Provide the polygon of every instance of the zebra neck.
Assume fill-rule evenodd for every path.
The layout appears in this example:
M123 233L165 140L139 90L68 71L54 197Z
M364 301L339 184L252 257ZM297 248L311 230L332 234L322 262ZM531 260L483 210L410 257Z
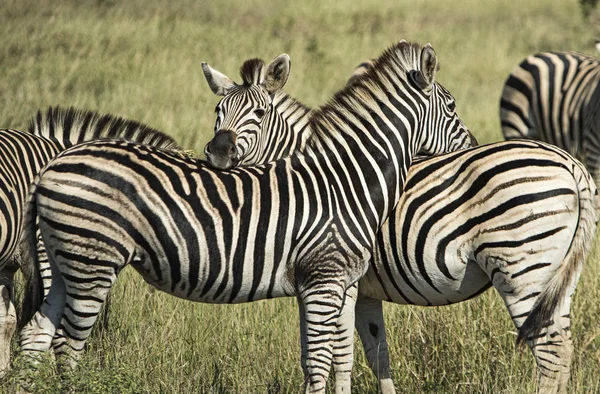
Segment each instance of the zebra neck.
M259 162L267 162L287 157L298 151L300 152L304 151L308 140L312 134L312 130L309 126L309 121L312 113L311 109L306 106L286 93L280 91L275 96L273 100L273 109L271 118L263 126L263 130L262 134L264 140L261 145L265 154L263 159Z
M406 125L415 125L415 119L403 119L392 114L402 112L402 108L392 108L390 102L372 102L372 109L362 108L338 108L327 116L318 113L310 120L314 133L308 144L306 155L314 155L328 173L327 177L330 184L334 181L349 185L359 205L366 206L373 216L371 224L380 227L391 211L400 197L410 164L415 153L411 149L412 130L407 129ZM383 108L387 106L386 115L373 122L366 114L375 115L374 108ZM337 195L349 195L348 191L341 187L336 191Z

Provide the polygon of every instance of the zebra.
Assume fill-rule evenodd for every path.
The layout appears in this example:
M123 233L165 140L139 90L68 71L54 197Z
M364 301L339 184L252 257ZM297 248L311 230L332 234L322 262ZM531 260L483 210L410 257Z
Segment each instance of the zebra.
M66 150L45 167L34 184L28 209L24 249L25 261L31 261L24 321L29 321L21 332L22 352L31 358L53 345L59 364L68 369L75 366L109 289L124 266L131 264L147 282L170 294L194 301L213 303L235 303L295 295L301 304L302 362L306 392L324 393L334 346L344 345L351 361L353 339L336 337L336 324L354 326L355 283L365 274L377 231L398 200L413 154L421 149L433 154L470 145L470 134L454 110L452 95L435 80L438 59L432 46L402 41L386 50L375 63L370 77L339 92L310 118L312 134L305 152L261 166L236 169L229 172L213 169L200 160L150 146L121 141L90 142ZM284 72L278 69L267 75L247 75L250 81L264 80L264 88L231 85L216 73L211 82L223 92L253 90L266 109L270 100L269 92L279 90ZM35 250L34 225L36 217L51 266L53 280L47 297L43 300ZM336 392L350 391L350 368L342 375L336 373ZM260 114L254 111L249 122L257 122Z
M13 277L19 267L17 246L23 225L24 208L29 187L35 176L42 167L61 151L77 143L102 138L124 138L166 148L180 149L171 137L140 123L109 115L102 115L95 112L68 108L50 107L44 115L40 110L29 124L27 131L20 131L12 129L0 129L0 321L0 371L7 371L10 359L10 342L16 327L16 312L12 300ZM46 281L49 271L42 270Z
M448 305L476 297L493 285L501 296L518 331L518 338L527 342L539 367L539 389L545 393L564 391L569 377L572 348L568 315L571 296L594 233L598 213L589 203L598 194L590 175L577 161L563 151L547 144L529 141L514 141L483 146L420 162L410 167L406 185L397 207L379 233L376 249L368 273L359 281L356 320L356 327L363 344L369 365L379 379L382 393L395 393L390 376L388 349L383 321L382 300L403 304L430 306ZM279 157L263 155L255 150L265 149L266 141L307 141L312 131L305 126L312 115L309 109L289 96L282 89L273 93L273 102L258 127L243 121L244 115L260 105L247 91L246 97L224 95L217 107L217 130L222 123L242 125L229 130L239 146L222 145L216 153L229 152L232 146L240 155L236 157L218 157L211 148L223 131L218 131L205 148L211 163L226 163L233 159L240 165L254 165L267 163L256 158L280 159L284 153L306 148L278 146ZM358 83L368 71L370 63L364 62L355 70L348 83ZM288 116L296 105L303 108L306 120ZM249 60L255 68L265 67L263 61ZM217 71L204 64L204 73L209 76ZM241 69L243 75L250 66L246 62ZM230 101L244 103L241 107L230 105ZM246 141L254 142L257 146L248 146ZM272 62L283 61L281 55ZM547 324L554 316L556 323Z
M500 102L500 114L502 131L506 139L527 138L545 141L561 147L584 163L592 174L597 185L600 183L600 59L582 53L572 52L544 52L527 57L513 70L505 83Z

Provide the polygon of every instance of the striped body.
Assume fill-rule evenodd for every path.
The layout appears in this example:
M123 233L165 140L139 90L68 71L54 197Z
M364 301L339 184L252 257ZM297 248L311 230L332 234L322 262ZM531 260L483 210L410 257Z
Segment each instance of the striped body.
M533 142L516 141L491 144L425 160L411 167L404 194L395 211L384 225L378 238L378 248L370 270L358 287L364 296L398 303L429 306L450 304L468 299L487 289L494 280L500 285L508 281L515 287L531 293L543 291L551 275L559 268L568 252L582 215L595 224L593 212L580 211L580 198L593 200L596 189L587 172L566 153L549 145ZM515 317L512 308L530 312L535 300L529 300L522 305L511 303L511 315ZM517 327L521 327L528 314L514 320Z
M365 274L377 232L398 200L414 153L422 148L437 154L456 146L470 146L469 134L452 108L447 108L449 93L434 81L437 60L432 47L401 42L384 53L375 64L371 79L336 94L330 103L316 112L309 122L313 132L304 153L261 166L235 169L229 172L211 169L199 161L156 148L124 142L100 142L84 144L63 152L44 169L33 193L28 218L28 255L34 255L33 223L37 217L53 271L51 289L43 304L22 332L22 345L28 354L48 350L50 338L56 336L55 347L58 357L69 356L74 363L84 346L102 304L119 271L129 263L150 283L176 296L202 302L244 302L272 297L296 295L302 304L301 331L306 355L303 359L307 392L324 392L334 345L347 339L336 337L336 324L354 311L352 285ZM339 392L349 390L349 377L336 385ZM29 302L37 306L41 300L28 291ZM266 91L254 91L266 100L270 97ZM40 279L34 274L29 283Z
M522 141L488 145L421 161L410 168L404 192L395 210L381 228L373 258L366 275L359 281L356 323L369 363L378 377L383 393L394 393L390 375L381 300L403 304L438 306L459 302L474 297L493 285L505 301L516 327L521 328L530 314L535 315L519 334L521 338L526 338L540 368L540 391L549 392L564 391L569 374L571 345L568 319L553 327L544 322L531 327L542 307L547 315L569 310L570 296L579 276L570 269L581 270L594 231L597 213L588 203L598 194L589 173L575 160L563 151L546 144ZM260 131L252 133L264 139L306 140L312 131L304 126L308 121L289 117L277 105L277 96L286 96L286 108L292 107L292 99L280 90L276 92L271 111L260 124ZM561 335L564 339L554 356L548 356L542 340L530 340L533 335L544 331ZM369 69L369 63L356 70L348 84L358 82ZM555 276L563 279L567 293L555 292L552 283ZM544 306L545 294L552 294L551 302L562 303L559 308ZM225 96L219 118L226 118L230 109ZM238 165L249 165L257 163L241 153ZM235 129L237 141L246 140L246 128ZM337 365L345 365L344 356L335 355ZM252 101L249 97L244 112L252 112ZM555 374L547 374L547 368L554 369L556 365L560 366Z
M64 149L58 141L42 137L28 132L7 129L0 131L0 252L0 269L4 266L14 254L19 240L23 224L24 208L30 186L35 176L46 163L60 151Z
M574 52L548 52L529 56L515 68L505 83L500 104L500 114L503 133L506 139L523 138L537 139L557 145L582 161L591 172L596 182L600 182L600 59L585 54Z
M19 266L18 245L24 221L24 209L30 186L35 177L42 167L61 151L75 144L91 140L105 138L123 138L173 149L177 148L175 141L166 135L139 123L108 115L101 115L94 112L70 109L50 108L44 116L40 111L30 124L27 132L7 129L0 131L0 316L0 372L8 369L10 358L10 341L16 325L16 314L11 300L14 274ZM41 268L48 287L50 272L47 265Z

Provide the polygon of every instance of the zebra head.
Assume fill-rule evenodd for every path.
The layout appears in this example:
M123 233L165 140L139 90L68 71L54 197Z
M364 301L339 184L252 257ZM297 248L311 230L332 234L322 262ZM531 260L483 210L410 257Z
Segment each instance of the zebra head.
M476 138L469 131L456 112L456 103L454 98L448 90L435 80L436 74L439 69L436 53L429 43L422 47L420 55L420 63L418 68L407 73L408 83L417 89L423 98L424 107L420 115L419 127L420 131L416 133L416 138L412 143L419 147L418 151L419 155L432 155L450 152L478 145ZM431 133L430 130L444 130L443 133Z
M244 161L245 158L253 154L253 149L262 149L261 142L261 124L270 118L273 108L272 104L274 96L286 83L289 75L291 63L288 54L281 54L266 66L261 59L252 59L245 61L240 70L243 82L240 86L223 74L213 69L206 63L202 63L204 75L213 93L223 97L217 105L215 111L217 115L215 126L215 137L205 146L205 154L210 165L220 169L228 169Z

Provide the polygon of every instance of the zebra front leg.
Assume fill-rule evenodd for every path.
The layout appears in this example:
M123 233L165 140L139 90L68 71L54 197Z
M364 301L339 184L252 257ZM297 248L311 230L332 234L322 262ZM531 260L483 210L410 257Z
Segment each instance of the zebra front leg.
M305 331L305 347L306 351L305 362L305 393L324 393L331 366L333 354L333 343L336 333L337 322L342 310L344 300L345 286L339 282L322 280L315 285L306 288L299 292L300 301L303 305L304 315L300 318L305 320L305 329L300 331Z
M17 266L12 264L7 264L0 273L0 376L2 376L8 371L10 364L10 343L16 329L17 319L14 304L12 301L12 296L14 281L13 281Z
M335 338L333 342L333 365L335 376L335 389L336 394L351 393L351 376L354 359L353 353L354 347L354 330L355 308L358 295L358 285L355 284L346 291L343 304L342 311L337 321Z
M385 331L382 304L383 301L369 298L359 298L356 304L356 327L362 342L365 353L370 367L379 380L380 389L383 394L395 394L395 388L391 376L388 347Z

